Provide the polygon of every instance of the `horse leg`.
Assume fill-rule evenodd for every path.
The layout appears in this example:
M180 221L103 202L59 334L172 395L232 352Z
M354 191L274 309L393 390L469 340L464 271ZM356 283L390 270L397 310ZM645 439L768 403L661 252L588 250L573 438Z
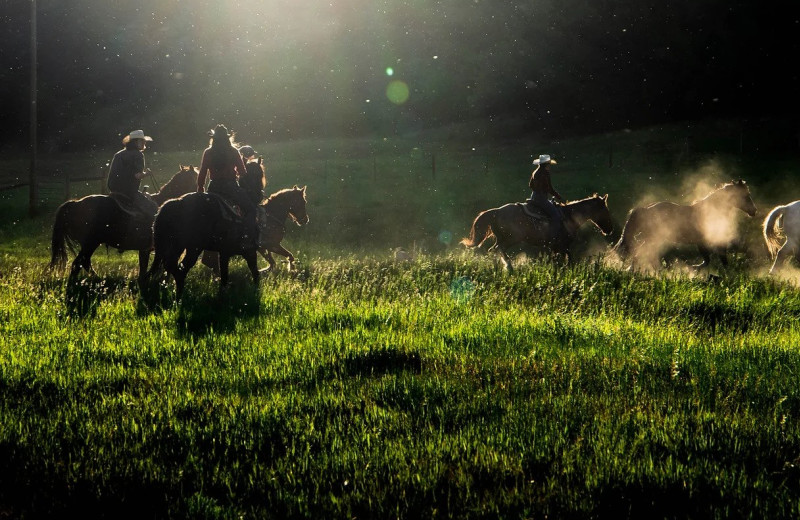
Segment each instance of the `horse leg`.
M288 270L291 271L293 267L294 261L295 259L292 253L279 244L273 248L272 251L283 256L287 257L288 261Z
M138 282L140 286L143 286L146 278L148 265L149 264L150 250L149 249L145 250L140 250L138 254L139 263L139 267Z
M211 269L214 275L219 276L219 255L217 252L205 250L202 254L202 263L206 266Z
M254 284L257 288L258 285L260 273L259 274L257 263L257 255L255 250L252 250L245 253L244 257L251 272Z
M220 253L219 257L220 271L220 292L226 287L228 283L229 269L229 265L230 255L226 253Z
M691 266L696 269L699 269L705 266L710 268L711 260L711 253L710 249L706 247L701 245L702 246L698 246L699 251L703 259L701 263Z
M796 249L790 245L788 240L779 250L776 256L772 266L768 274L775 274L783 268L786 261L790 256L794 256L797 260L797 256Z
M497 251L499 252L501 259L503 265L505 270L510 273L513 272L513 268L511 260L509 256L506 252L502 247L497 247Z
M190 269L195 265L202 250L200 249L187 249L183 259L180 263L176 263L175 271L173 275L176 281L176 293L179 299L181 297L185 284L185 280Z
M91 264L91 257L100 244L101 243L91 243L83 245L73 262L71 267L70 278L73 278L78 275L81 269L83 269L89 274L96 275Z
M260 247L258 250L264 259L268 262L269 266L268 271L274 271L275 267L275 261L270 251L266 248Z
M724 248L721 248L716 252L721 264L723 268L727 268L728 266L728 248L726 247L722 247Z
M189 270L195 265L202 251L201 249L187 249L185 255L183 259L180 263L179 269L183 271L185 275L188 274Z

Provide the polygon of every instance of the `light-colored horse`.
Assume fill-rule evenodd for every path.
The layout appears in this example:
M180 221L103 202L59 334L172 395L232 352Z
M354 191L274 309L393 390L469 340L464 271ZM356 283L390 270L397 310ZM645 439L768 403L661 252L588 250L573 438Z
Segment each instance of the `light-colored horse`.
M549 244L550 236L547 223L533 220L526 212L523 204L513 203L481 212L473 222L469 237L463 239L459 242L469 248L479 247L491 236L496 237L496 242L490 249L499 251L506 269L512 270L511 261L508 254L509 248L520 244L548 248L557 253L568 256L570 246L580 227L591 220L605 236L613 230L613 222L607 204L608 195L600 196L595 194L582 200L569 202L559 206L563 213L566 236L557 244Z
M717 253L723 266L727 264L726 251L736 238L736 228L732 212L738 208L752 218L757 210L750 195L749 189L743 179L726 184L690 205L683 205L663 201L644 207L637 207L630 212L619 241L612 251L623 262L631 260L631 266L636 268L637 262L654 269L659 265L664 251L674 244L696 245L704 262L696 267L709 264L712 253Z
M763 234L769 254L773 262L770 271L770 275L779 270L790 256L800 263L800 215L800 200L785 205L781 205L772 209L763 222Z

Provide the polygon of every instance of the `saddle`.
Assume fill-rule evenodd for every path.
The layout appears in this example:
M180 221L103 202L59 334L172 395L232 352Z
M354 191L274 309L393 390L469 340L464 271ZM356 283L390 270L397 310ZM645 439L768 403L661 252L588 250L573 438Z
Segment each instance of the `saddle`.
M550 220L548 216L542 209L527 202L519 202L515 204L520 207L525 215L535 224L539 223L543 224L547 224Z
M115 201L121 210L132 218L137 219L148 219L153 217L153 214L149 214L142 208L131 198L124 194L117 192L110 192L109 197Z
M238 223L242 223L242 213L240 208L232 201L214 193L206 193L207 201L218 205L221 214L224 220L231 222Z

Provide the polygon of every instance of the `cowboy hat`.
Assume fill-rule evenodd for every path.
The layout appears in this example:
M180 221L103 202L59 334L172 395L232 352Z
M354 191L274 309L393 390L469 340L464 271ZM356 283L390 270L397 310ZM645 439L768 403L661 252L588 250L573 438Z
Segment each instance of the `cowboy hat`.
M211 137L230 137L231 134L226 127L222 124L217 124L215 128L207 133Z
M533 164L536 165L541 165L550 163L551 164L557 164L557 162L553 159L551 159L550 155L543 154L538 157L538 158L533 160Z
M134 130L128 135L123 138L122 143L126 144L130 141L136 139L142 139L146 141L152 141L151 137L144 134L143 130Z
M243 157L247 158L255 156L258 152L255 151L252 146L248 145L245 145L239 148L240 153Z

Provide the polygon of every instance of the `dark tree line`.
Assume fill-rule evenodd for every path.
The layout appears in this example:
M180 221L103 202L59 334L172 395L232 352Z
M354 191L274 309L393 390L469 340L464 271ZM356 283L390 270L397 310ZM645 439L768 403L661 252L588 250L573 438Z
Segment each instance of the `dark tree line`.
M192 145L216 121L225 121L254 140L319 136L382 135L472 120L500 136L509 128L504 122L513 121L516 129L551 135L604 131L662 122L709 117L759 117L797 114L798 71L789 57L798 55L797 14L776 12L752 1L699 0L695 2L661 2L545 0L535 2L343 0L323 3L286 0L225 2L164 0L129 2L38 0L40 141L47 150L106 146L113 136L141 126L175 146ZM28 117L29 2L5 0L0 18L9 36L0 51L2 110L12 131L2 137L4 143L25 143ZM389 81L403 81L409 88L409 99L400 105L388 101L385 92Z

